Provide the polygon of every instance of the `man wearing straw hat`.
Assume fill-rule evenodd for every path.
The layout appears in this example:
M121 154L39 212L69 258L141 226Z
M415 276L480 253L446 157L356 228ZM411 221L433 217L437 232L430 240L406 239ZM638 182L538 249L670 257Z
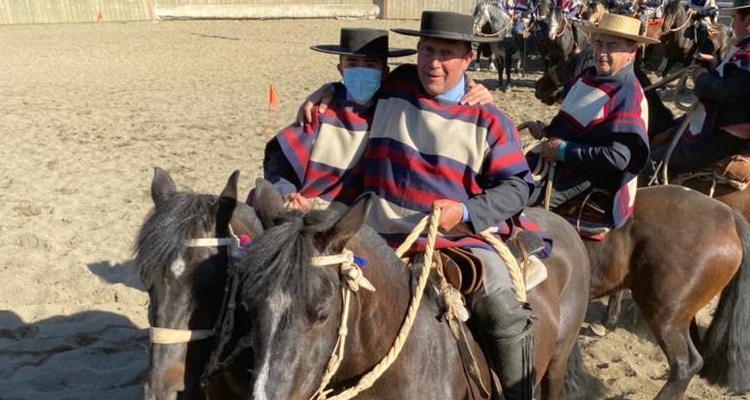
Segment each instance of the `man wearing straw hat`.
M732 11L732 29L735 41L726 58L717 66L713 63L695 69L692 74L694 81L694 92L699 102L693 110L682 118L688 118L686 131L676 133L682 135L669 158L668 172L680 173L696 171L714 162L748 149L750 141L750 0L734 0L733 7L721 9ZM644 178L649 178L654 171L654 165L664 159L669 148L669 144L653 149L652 162L644 173Z
M638 174L648 160L649 151L647 133L648 107L642 88L634 74L633 63L639 43L658 43L658 41L639 35L640 23L639 19L607 12L602 18L598 26L580 26L592 34L594 67L585 70L568 91L560 110L548 126L538 121L529 126L530 133L536 138L546 137L530 160L533 166L541 160L555 165L551 191L546 190L547 181L542 179L532 193L530 200L531 205L540 205L548 198L552 209L570 200L584 198L593 193L604 198L608 204L602 208L608 227L621 227L631 215Z
M520 214L526 203L532 183L529 168L523 155L515 125L495 105L467 106L458 103L468 86L466 72L473 58L471 43L494 40L474 35L473 16L449 12L425 11L421 15L420 30L392 29L396 33L419 37L417 45L417 64L402 65L391 73L381 89L364 158L364 189L377 195L370 209L368 222L393 246L400 245L426 213L434 209L441 209L439 224L441 233L435 246L446 251L459 252L483 265L483 283L467 294L473 313L489 344L488 356L495 368L507 400L530 400L533 395L531 336L534 318L528 305L518 301L507 268L494 249L474 235L488 230L507 235L519 227L534 230L534 226ZM424 250L424 239L410 250L417 252Z
M266 144L264 159L264 177L276 187L291 207L304 210L327 207L331 203L348 204L362 192L356 164L364 149L375 102L374 95L389 72L387 57L399 57L415 54L415 49L389 49L388 31L368 28L341 28L339 45L320 45L310 47L315 51L338 55L337 69L343 78L343 82L332 84L334 90L331 103L324 113L313 113L311 123L301 126L295 123L282 130Z

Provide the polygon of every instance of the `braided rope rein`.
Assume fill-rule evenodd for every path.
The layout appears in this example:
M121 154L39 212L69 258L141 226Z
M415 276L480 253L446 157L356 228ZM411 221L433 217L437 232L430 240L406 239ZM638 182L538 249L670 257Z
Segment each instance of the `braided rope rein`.
M340 271L347 284L342 287L343 307L338 339L323 375L319 389L311 396L311 400L347 400L356 396L361 392L371 387L374 383L397 359L412 328L428 280L432 265L436 262L435 247L441 209L435 208L430 215L423 218L396 250L396 254L400 259L428 226L427 241L424 256L424 263L418 279L416 288L400 330L387 354L353 386L332 397L328 397L332 389L325 389L343 360L346 336L348 332L347 324L351 292L358 290L358 285L374 291L372 285L361 275L361 271L353 262L353 254L347 250L341 255L314 257L310 264L317 266L340 264ZM519 301L526 302L525 282L518 262L504 243L486 230L478 235L492 246L508 268L511 281L517 289L516 294Z
M346 317L342 317L342 322L337 343L323 377L320 387L310 400L347 400L353 398L361 392L371 387L374 383L395 361L403 347L413 325L428 279L430 270L429 266L432 265L440 212L437 208L428 216L423 218L408 237L402 246L408 243L407 250L424 229L429 219L430 225L427 238L427 247L425 251L425 266L420 273L416 288L403 323L398 334L394 340L392 347L379 363L374 366L371 370L361 377L357 384L332 397L327 397L332 389L324 390L343 359L344 343L346 332ZM341 293L349 293L343 297L345 303L341 313L348 313L348 302L350 291L348 287L343 287ZM397 251L399 257L404 254Z

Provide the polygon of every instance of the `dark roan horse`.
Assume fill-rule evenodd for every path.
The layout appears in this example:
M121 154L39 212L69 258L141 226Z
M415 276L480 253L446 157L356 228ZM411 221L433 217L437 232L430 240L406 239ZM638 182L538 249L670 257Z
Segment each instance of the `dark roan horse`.
M546 17L537 18L532 25L532 34L540 40L538 48L546 70L573 57L576 45L573 30L573 25L572 21L565 17L561 7L552 7ZM588 38L578 29L578 48L583 49L587 44Z
M235 301L226 294L231 281L233 260L239 256L235 235L257 236L261 227L252 209L244 204L236 202L238 171L232 175L220 196L177 191L174 182L167 172L156 167L151 188L154 208L144 222L137 237L135 262L142 282L149 295L149 319L152 341L149 350L149 367L144 389L144 400L246 399L248 392L249 371L251 358L239 343L248 331L247 317L238 308L227 306ZM238 354L218 354L220 336L237 339L224 345L228 349L237 349ZM219 329L230 329L227 335L219 335ZM233 318L235 325L219 323Z
M737 393L746 393L750 384L750 331L746 328L750 321L750 228L743 216L726 205L699 192L680 186L659 186L637 190L634 216L626 225L609 233L603 242L585 241L591 258L592 277L591 298L599 298L626 288L631 290L633 298L667 358L670 370L667 381L655 398L659 400L681 399L690 380L696 373ZM721 296L713 319L703 339L690 332L697 312L720 292ZM656 95L659 105L647 95L650 110L664 106ZM560 68L558 80L569 80L574 74L567 75ZM548 88L551 80L547 75L546 84L536 86ZM551 98L550 94L538 93L538 97ZM654 117L650 112L649 131Z
M664 46L664 60L660 69L661 75L666 76L677 63L687 66L693 61L693 56L698 46L695 42L695 38L685 32L692 31L692 20L679 0L670 0L664 5L663 14L662 36L660 39ZM731 46L731 35L728 27L722 24L717 24L717 34L707 39L711 41L714 56L720 59L724 59Z
M525 51L525 44L523 23L519 21L520 31L518 25L514 24L509 14L498 6L496 1L490 0L478 0L473 13L474 21L474 30L477 35L484 36L496 37L498 41L490 43L490 47L498 74L499 89L504 90L510 85L511 79L512 62L515 54L521 52L523 58ZM519 56L515 69L519 71L522 61ZM503 73L506 73L507 80L504 80Z
M445 304L432 285L428 284L412 318L407 318L407 309L413 306L420 266L408 268L373 230L363 223L367 209L367 196L362 197L344 214L328 211L286 211L279 193L264 180L256 185L254 206L265 227L264 233L253 241L242 264L241 299L251 316L256 373L252 393L254 399L308 399L324 386L331 395L383 400L488 398L468 375L467 366L462 363L457 342L444 318ZM529 300L539 320L534 328L533 366L543 399L558 399L565 378L566 387L572 388L586 380L576 342L586 309L589 276L587 255L579 237L563 219L541 209L531 209L528 216L553 235L554 245L552 256L545 260L550 276L529 293ZM327 262L327 257L341 255L347 249L366 264L359 270L376 291L361 288L350 293L351 301L344 307L348 284L344 277L358 274L338 269L346 258ZM488 366L478 344L468 334L468 345L476 360L483 388L490 389ZM398 332L408 320L414 323L407 337ZM324 373L334 352L340 363ZM585 391L579 386L572 394L581 395Z

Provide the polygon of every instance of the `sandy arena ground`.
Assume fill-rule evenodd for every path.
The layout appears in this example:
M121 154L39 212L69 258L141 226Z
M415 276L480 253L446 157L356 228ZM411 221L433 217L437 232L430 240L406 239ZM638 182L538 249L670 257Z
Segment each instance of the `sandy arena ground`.
M141 380L147 364L147 297L132 269L132 242L151 205L149 190L154 165L167 169L181 187L217 194L234 168L242 170L241 187L245 193L260 172L263 145L272 133L291 121L301 98L324 82L337 79L336 57L311 51L310 45L337 42L339 28L350 26L417 28L417 21L279 20L275 21L212 21L117 23L22 26L0 26L0 132L3 139L0 156L0 400L89 400L94 399L127 400L141 398ZM605 399L632 400L651 399L665 381L667 370L664 356L636 321L632 309L622 326L601 339L583 331L582 337L588 369L608 387ZM549 120L557 110L534 100L531 84L540 76L535 72L517 81L518 85L507 93L495 92L496 101L516 123L531 119ZM721 399L722 390L695 378L688 389L687 399ZM269 113L267 100L270 82L278 93L279 108ZM416 39L391 33L393 46L414 47ZM493 88L491 73L478 72L471 75ZM602 309L596 302L591 309L591 321Z

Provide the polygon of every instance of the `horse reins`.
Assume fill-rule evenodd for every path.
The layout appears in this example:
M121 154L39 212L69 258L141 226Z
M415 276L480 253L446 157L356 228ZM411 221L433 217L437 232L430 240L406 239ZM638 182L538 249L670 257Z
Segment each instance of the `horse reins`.
M346 249L340 254L312 257L310 261L312 266L339 266L340 276L345 279L342 288L343 301L341 322L338 332L338 338L317 391L311 396L310 400L347 400L356 396L361 392L371 387L374 383L395 361L403 348L413 325L433 264L437 258L434 253L441 209L437 208L419 222L401 245L396 250L396 255L401 258L427 227L427 241L424 254L424 265L417 280L417 284L402 325L388 352L372 369L361 377L355 386L349 388L330 398L328 396L332 390L326 388L343 360L346 336L348 332L347 324L351 292L357 291L360 286L375 292L375 289L365 277L354 261L352 252ZM516 294L520 301L526 301L525 283L517 262L506 246L498 239L488 232L482 232L479 236L488 242L497 252L508 267L511 281L518 289Z
M372 386L377 379L393 364L400 353L413 325L419 305L427 283L434 255L434 249L440 212L438 208L422 220L407 238L404 244L395 251L399 258L405 251L401 251L402 247L408 249L419 236L426 226L428 218L430 222L427 238L427 246L425 252L425 265L421 271L414 294L408 308L404 321L392 346L383 358L353 386L330 398L334 400L348 400ZM318 390L311 396L311 400L320 400L329 399L328 395L332 389L326 390L326 387L335 373L344 357L344 344L347 333L347 319L349 299L351 288L349 279L353 278L348 274L351 269L350 254L345 250L342 254L314 257L310 260L312 265L321 266L340 265L340 272L346 267L346 285L342 285L342 296L344 296L344 303L338 339L325 371ZM361 276L364 281L374 290L369 282ZM354 269L360 270L355 264Z
M669 28L668 31L671 32L677 32L681 30L686 27L689 23L692 23L691 19L692 15L696 13L693 9L689 9L687 12L685 23L684 21L683 24L676 28Z

